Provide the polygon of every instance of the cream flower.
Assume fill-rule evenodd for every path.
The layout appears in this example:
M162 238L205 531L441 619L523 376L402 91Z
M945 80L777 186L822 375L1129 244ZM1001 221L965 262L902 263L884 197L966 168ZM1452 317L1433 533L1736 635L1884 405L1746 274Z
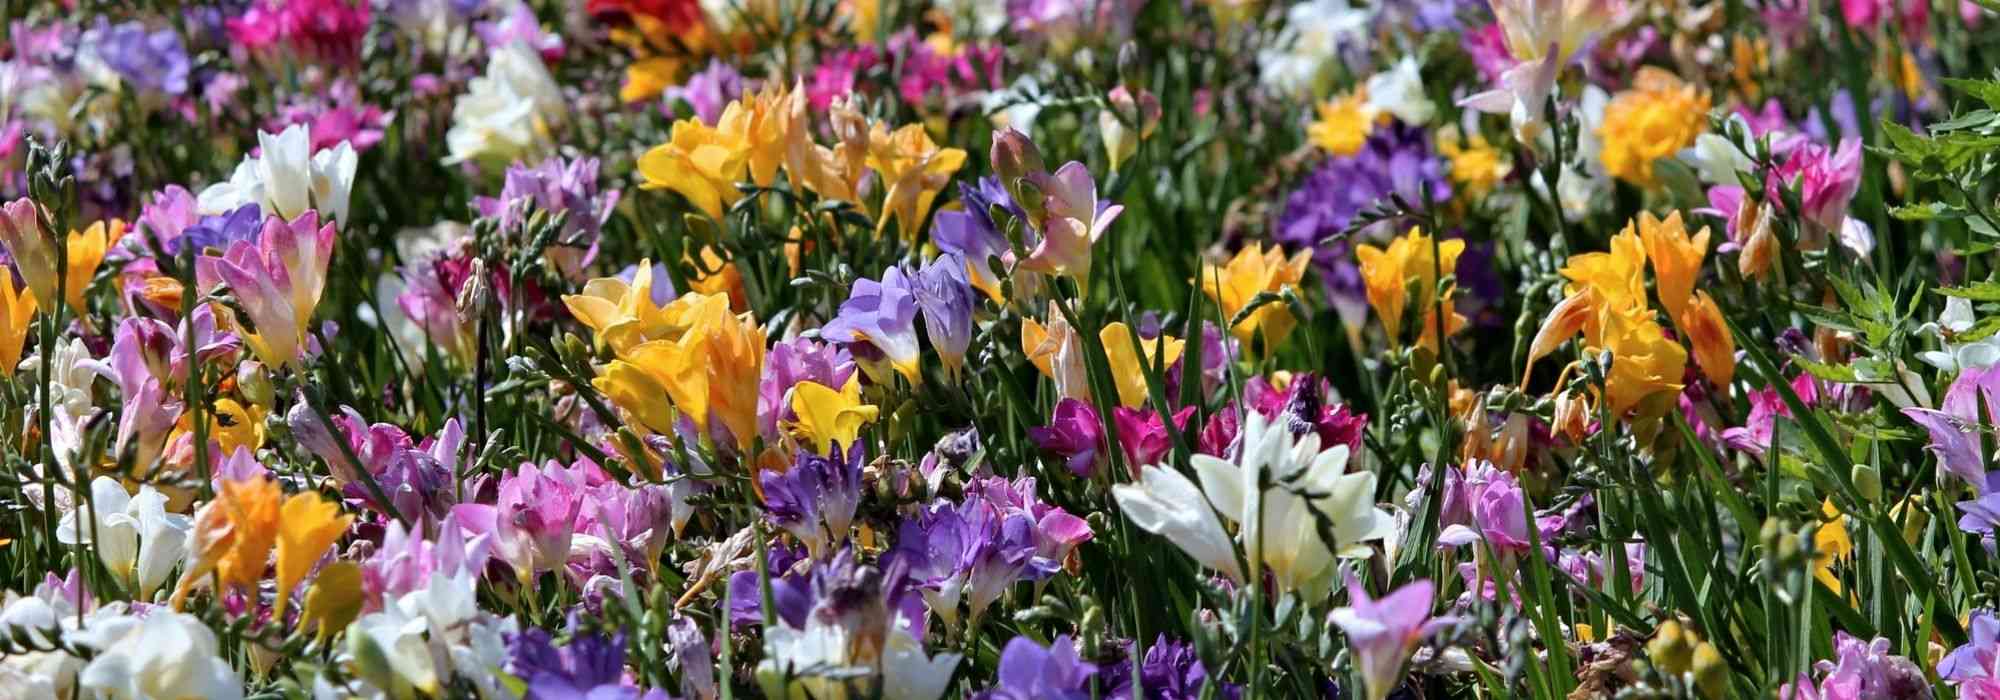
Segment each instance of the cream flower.
M445 164L456 164L471 161L496 172L511 163L552 149L556 127L567 115L567 106L560 89L537 53L524 42L517 41L493 50L484 76L470 80L468 91L453 107L453 124L446 134L448 153Z
M358 163L358 155L346 140L330 148L312 152L309 128L295 123L276 135L259 132L260 155L244 157L227 181L211 185L198 194L197 209L201 215L218 215L230 212L246 204L258 204L263 215L292 219L308 210L315 209L344 225L348 219L351 189Z

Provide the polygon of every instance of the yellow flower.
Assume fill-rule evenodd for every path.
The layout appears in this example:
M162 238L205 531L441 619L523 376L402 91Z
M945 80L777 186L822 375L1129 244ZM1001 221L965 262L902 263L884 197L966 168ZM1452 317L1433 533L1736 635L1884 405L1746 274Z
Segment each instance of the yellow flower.
M83 296L97 269L105 257L109 245L123 238L128 225L121 219L112 219L107 221L98 221L80 232L72 231L67 240L67 267L65 279L65 300L71 309L82 310L84 301Z
M593 384L655 433L672 433L673 415L659 402L662 393L706 435L714 419L722 422L741 448L747 450L756 436L756 405L765 352L763 331L749 314L731 314L727 296L690 292L668 306L667 314L674 324L686 328L677 337L644 342L610 364Z
M1607 105L1599 135L1602 143L1600 159L1607 173L1636 185L1648 188L1654 184L1653 161L1671 156L1690 145L1706 129L1710 100L1706 92L1662 69L1646 67L1640 69L1632 88L1618 94Z
M1358 89L1320 104L1317 109L1318 119L1308 126L1308 137L1311 142L1331 154L1339 156L1351 156L1358 152L1372 132L1378 115L1375 109L1369 106L1365 88Z
M1828 497L1823 502L1822 511L1823 523L1814 533L1815 556L1814 575L1834 593L1842 593L1841 581L1833 572L1834 565L1852 556L1853 544L1840 511Z
M669 143L652 148L641 157L637 166L643 179L642 189L670 189L684 196L696 207L718 222L724 217L725 207L742 197L735 184L744 176L749 159L749 146L740 135L703 125L697 119L675 121Z
M1439 132L1438 151L1449 159L1449 174L1452 180L1476 198L1490 191L1511 172L1511 166L1502 152L1488 144L1483 135L1475 132L1463 145L1456 127L1448 127Z
M1137 339L1137 343L1143 350L1145 361L1143 367L1134 349L1134 337L1129 327L1123 322L1114 322L1100 329L1099 338L1108 360L1110 372L1116 384L1119 404L1126 407L1139 407L1148 400L1147 367L1162 373L1181 357L1185 342L1174 337L1163 335L1153 340Z
M322 645L335 634L343 630L358 617L362 608L363 578L360 566L350 561L336 561L323 568L307 591L300 620L300 629L313 628L315 643Z
M276 616L281 620L294 589L312 568L346 531L354 519L352 515L342 514L339 506L312 492L303 492L291 496L283 503L276 546L276 567L277 591Z
M712 246L704 246L701 251L701 263L694 266L697 277L687 281L691 291L707 294L727 296L733 310L744 310L749 307L740 271L733 261L723 261Z
M620 99L628 103L646 102L658 98L666 88L679 84L678 77L682 64L679 59L667 56L654 56L633 61L627 68L624 82L620 90Z
M1435 293L1439 273L1452 274L1458 257L1464 250L1464 240L1436 241L1416 227L1412 227L1406 235L1396 238L1385 250L1366 243L1357 247L1357 255L1369 302L1380 318L1392 344L1400 344L1406 305L1413 301L1422 313L1419 345L1435 352L1438 348L1436 308L1443 306L1449 314L1444 321L1446 335L1456 334L1465 325L1466 319L1452 308L1453 289L1447 289L1443 299L1437 299Z
M1300 281L1311 258L1311 250L1301 250L1287 260L1279 246L1266 249L1260 244L1244 247L1224 267L1204 263L1201 282L1204 292L1220 306L1224 319L1233 319L1262 292L1279 293L1286 287L1295 287ZM1281 344L1298 321L1283 302L1272 302L1260 306L1241 322L1232 327L1232 333L1246 345L1261 332L1267 354Z
M1676 326L1689 340L1695 360L1705 376L1722 391L1728 391L1734 376L1735 363L1733 338L1715 301L1704 291L1697 291L1676 321Z
M630 285L617 277L595 278L586 283L581 295L563 295L562 302L577 320L592 329L596 346L607 347L620 354L641 343L664 337L672 330L664 307L655 305L651 299L654 286L652 261L647 258L639 264Z
M1669 317L1678 319L1688 302L1711 238L1706 226L1690 237L1678 211L1670 213L1664 220L1655 219L1650 213L1643 212L1624 229L1629 232L1636 226L1653 267L1659 300Z
M879 34L880 0L844 0L840 6L847 19L847 28L857 43L875 43Z
M1604 346L1612 352L1613 360L1605 380L1607 408L1612 417L1621 417L1634 408L1639 408L1644 399L1663 392L1679 393L1686 363L1686 352L1680 344L1667 338L1662 328L1652 318L1652 310L1643 308L1606 313ZM1664 410L1667 406L1645 406L1648 415Z
M1568 297L1585 302L1582 330L1586 337L1585 346L1594 348L1602 346L1603 316L1606 312L1620 312L1648 307L1644 276L1647 259L1645 247L1639 235L1629 226L1611 239L1609 252L1590 252L1571 256L1559 272L1572 283L1566 288ZM1576 332L1573 328L1553 340L1558 344Z
M939 192L950 182L950 178L964 163L967 154L960 148L939 148L920 124L909 124L890 133L878 123L870 136L866 165L876 171L886 185L882 213L877 222L877 235L885 229L890 217L897 218L902 239L915 242L921 226Z
M11 376L20 362L28 336L32 334L33 325L32 321L37 307L34 292L24 285L17 289L10 274L0 273L0 377Z
M718 120L718 128L740 140L748 150L748 165L752 180L760 187L769 187L775 182L778 169L786 160L788 144L789 108L789 93L773 80L759 92L730 103Z
M179 610L195 586L206 581L212 573L221 588L255 586L261 579L280 528L280 501L282 494L274 481L263 477L248 480L223 482L216 498L203 506L195 517L191 547L194 560L186 569L170 599L172 608Z
M880 412L876 406L861 403L859 376L850 376L843 388L837 391L825 385L811 381L800 382L792 391L791 406L798 419L788 427L797 438L810 443L816 453L827 454L835 443L847 449L852 447L862 426L875 420Z

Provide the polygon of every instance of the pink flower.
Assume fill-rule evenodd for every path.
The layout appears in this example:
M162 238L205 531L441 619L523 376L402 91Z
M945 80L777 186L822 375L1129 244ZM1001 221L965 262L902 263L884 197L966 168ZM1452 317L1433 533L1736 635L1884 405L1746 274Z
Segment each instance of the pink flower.
M1515 477L1510 473L1498 470L1489 463L1478 460L1467 468L1457 484L1447 475L1446 507L1469 521L1450 524L1439 535L1439 546L1452 547L1483 541L1498 554L1504 555L1525 552L1529 550L1528 513L1526 499ZM1457 493L1449 493L1455 488L1461 490Z
M1128 465L1135 479L1141 467L1156 464L1173 448L1173 439L1160 415L1151 409L1136 409L1120 406L1113 409L1121 446L1125 453ZM1195 408L1190 406L1178 411L1174 417L1176 430L1184 429Z
M1453 622L1450 618L1432 618L1430 612L1434 596L1434 584L1427 579L1419 579L1393 591L1381 599L1371 599L1358 581L1349 573L1345 584L1350 596L1350 606L1336 609L1331 613L1331 621L1342 629L1359 668L1370 700L1383 700L1395 688L1405 662L1425 638Z
M1859 140L1847 138L1841 141L1837 149L1830 150L1821 144L1808 143L1796 148L1776 170L1777 180L1796 185L1799 189L1805 218L1829 232L1840 231L1845 218L1848 206L1860 183L1861 150Z
M1046 197L1042 208L1045 214L1040 226L1042 237L1023 264L1025 268L1057 275L1070 275L1081 279L1088 276L1094 244L1122 212L1122 206L1099 202L1093 176L1081 162L1071 161L1052 174L1035 173L1028 176Z
M494 504L464 504L453 507L452 514L473 531L493 534L495 554L512 567L522 582L531 581L538 572L560 569L567 562L585 487L583 475L552 460L540 468L528 462L500 480L498 496Z
M1840 0L1842 17L1849 27L1862 30L1871 29L1878 25L1888 10L1888 0Z
M202 256L196 263L198 283L203 290L213 290L218 284L226 284L249 317L250 324L237 323L238 333L267 366L297 365L303 356L309 322L322 293L335 236L335 225L331 221L320 227L318 212L309 210L289 222L277 216L267 219L257 244L236 240L222 257Z
M258 0L240 16L226 20L225 25L230 39L255 53L282 44L296 55L331 63L348 64L358 59L360 44L370 25L371 3L364 0Z

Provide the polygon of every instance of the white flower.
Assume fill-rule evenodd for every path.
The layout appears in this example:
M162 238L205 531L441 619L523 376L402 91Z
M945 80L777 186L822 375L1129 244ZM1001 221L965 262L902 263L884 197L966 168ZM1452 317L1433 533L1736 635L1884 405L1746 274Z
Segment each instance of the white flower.
M768 629L766 642L769 653L755 673L766 696L794 700L857 700L876 696L888 700L935 700L943 695L962 655L949 652L927 657L920 642L899 622L880 640L879 669L881 675L879 695L869 693L868 683L854 676L866 676L871 669L865 659L850 658L855 651L865 646L846 626L818 615L809 616L803 631L781 623Z
M920 642L908 630L898 627L891 632L884 646L882 662L883 680L883 697L890 700L934 700L943 696L961 657L955 653L942 653L935 656L927 655Z
M167 497L149 485L142 485L136 496L128 494L124 486L115 479L101 476L92 481L90 510L80 505L65 515L57 530L57 539L67 544L94 541L94 548L103 564L129 588L133 588L135 600L150 601L153 592L168 580L173 569L186 554L191 522L188 516L166 512ZM94 529L86 518L92 515L96 521Z
M1721 135L1713 133L1704 133L1697 137L1694 145L1681 151L1676 157L1694 169L1703 181L1711 184L1730 185L1739 184L1738 172L1753 172L1756 168L1755 164L1742 147ZM1729 118L1740 123L1743 118L1739 115L1733 115ZM1746 125L1743 133L1749 133Z
M446 135L449 154L444 163L451 164L473 161L493 170L552 148L555 126L566 117L566 105L559 87L537 53L524 42L516 41L493 51L484 76L472 79L468 91L453 107L453 124Z
M1435 114L1436 106L1426 95L1421 75L1421 63L1413 56L1405 56L1392 68L1370 77L1366 82L1368 105L1375 110L1391 114L1407 125L1419 126L1427 124Z
M1258 58L1261 80L1267 88L1280 95L1304 97L1310 96L1320 88L1327 67L1338 62L1337 52L1342 45L1364 39L1373 14L1371 9L1350 7L1345 0L1312 0L1292 6L1287 12L1285 27L1273 47L1260 51Z
M425 618L409 615L398 606L387 606L384 610L363 616L349 627L347 656L356 670L357 679L379 694L391 697L410 697L417 691L434 696L440 689L439 673L423 634L427 626Z
M312 208L344 225L348 219L351 189L359 158L347 141L313 154L309 128L295 123L276 135L259 132L260 155L244 157L227 181L208 186L198 196L197 211L204 215L224 214L246 204L258 204L264 215L292 219Z
M1143 530L1166 538L1206 567L1219 571L1239 582L1243 580L1234 545L1214 511L1194 482L1171 467L1159 465L1143 467L1138 484L1117 484L1112 489L1115 500L1126 517Z
M1940 340L1944 349L1918 352L1919 359L1945 372L1955 372L1965 369L1988 368L2000 363L2000 334L1990 335L1975 341L1962 343L1951 342L1956 336L1969 332L1976 323L1970 300L1962 297L1947 297L1945 309L1934 323L1924 324L1918 332Z
M142 620L128 616L93 622L85 635L100 653L81 671L78 681L87 694L103 697L136 698L209 698L213 700L233 700L243 698L242 681L228 662L218 656L219 648L215 634L196 616L156 608Z
M1268 568L1282 590L1299 591L1307 600L1318 601L1331 589L1334 557L1364 557L1370 552L1366 542L1384 538L1394 530L1393 516L1373 504L1376 480L1372 472L1345 473L1348 449L1344 444L1321 451L1317 434L1295 435L1281 422L1275 424L1253 410L1247 414L1240 438L1238 464L1203 454L1190 458L1206 496L1222 517L1241 525L1238 535L1253 569ZM1334 542L1323 541L1318 524L1321 517L1327 519Z
M1035 123L1043 106L1041 102L1042 89L1038 80L1031 74L1024 73L1005 89L987 93L982 100L982 109L993 115L991 121L995 129L1011 128L1032 135Z
M1516 138L1524 142L1535 142L1545 131L1544 115L1547 103L1555 93L1555 82L1561 66L1553 56L1541 60L1521 62L1506 71L1499 77L1499 87L1463 98L1458 105L1477 111L1508 116Z

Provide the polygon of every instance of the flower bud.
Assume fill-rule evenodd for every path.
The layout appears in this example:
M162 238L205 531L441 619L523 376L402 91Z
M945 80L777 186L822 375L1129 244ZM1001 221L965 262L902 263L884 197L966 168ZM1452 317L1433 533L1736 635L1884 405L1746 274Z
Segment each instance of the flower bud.
M1872 503L1880 503L1883 494L1882 485L1879 473L1873 466L1865 464L1855 464L1851 472L1851 480L1855 488L1863 498Z
M992 139L990 158L994 172L1004 181L1017 180L1027 177L1031 174L1045 171L1046 167L1038 148L1025 134L1010 127L995 132Z

